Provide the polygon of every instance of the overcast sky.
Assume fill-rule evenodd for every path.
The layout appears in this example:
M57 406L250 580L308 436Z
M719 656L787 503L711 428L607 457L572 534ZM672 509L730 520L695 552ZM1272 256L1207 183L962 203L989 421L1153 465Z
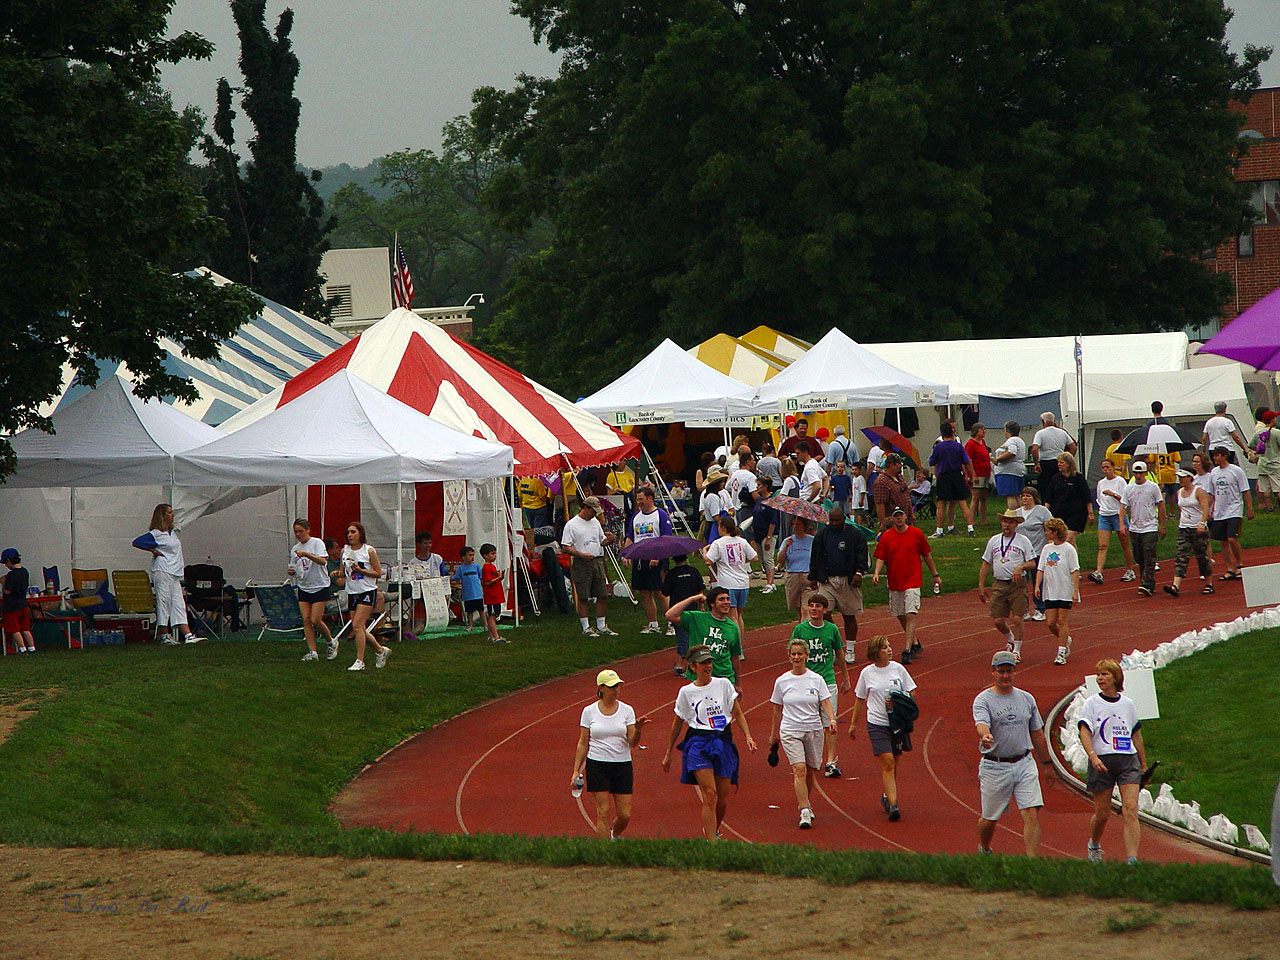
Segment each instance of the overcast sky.
M534 43L527 22L509 13L510 0L292 0L267 0L267 23L272 30L281 11L290 5L296 13L291 38L302 68L295 92L303 104L297 151L301 163L318 167L345 162L358 167L400 148L438 148L443 123L470 110L470 92L478 86L512 87L517 74L552 75L558 59ZM225 76L234 84L240 83L237 36L228 5L224 0L176 0L169 24L171 33L192 29L212 41L217 48L212 61L175 65L163 77L177 108L192 102L212 117L216 79ZM1229 39L1237 52L1246 43L1280 46L1280 2L1276 0L1230 0L1236 16L1229 28ZM1264 85L1280 86L1280 51L1262 70ZM247 134L241 127L237 138L243 142Z

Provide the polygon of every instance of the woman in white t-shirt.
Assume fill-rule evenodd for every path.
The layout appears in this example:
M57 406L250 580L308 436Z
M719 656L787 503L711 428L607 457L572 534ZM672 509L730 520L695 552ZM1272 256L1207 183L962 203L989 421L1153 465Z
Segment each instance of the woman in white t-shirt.
M1104 582L1103 571L1107 557L1112 532L1116 533L1120 542L1125 562L1125 571L1121 579L1127 582L1135 579L1134 562L1126 522L1123 513L1123 494L1127 481L1116 472L1114 462L1109 457L1101 462L1102 476L1096 486L1098 552L1095 570L1087 576L1090 581L1099 584Z
M376 550L367 544L364 526L358 522L350 522L346 530L347 544L342 551L342 566L352 629L356 644L356 659L347 670L356 672L365 670L364 655L366 643L372 643L375 649L375 668L383 668L390 653L390 648L381 644L374 635L365 629L378 599L377 581L383 574Z
M721 516L717 522L719 537L701 551L703 558L707 563L713 578L713 584L725 587L729 592L731 604L731 617L741 633L745 634L742 611L747 602L750 582L751 561L756 559L758 554L749 541L739 536L736 522L732 517Z
M1038 557L1045 546L1046 540L1044 524L1053 517L1049 509L1041 504L1038 490L1033 486L1026 486L1021 491L1018 498L1020 505L1017 512L1024 521L1019 525L1018 532L1027 537L1032 545L1034 556ZM1029 606L1034 606L1035 612L1029 615L1027 619L1041 621L1046 620L1045 607L1043 601L1036 592L1034 578L1028 578Z
M836 732L836 720L832 711L830 690L822 677L807 666L809 651L808 641L793 638L788 645L789 670L775 681L771 701L773 705L770 764L776 761L776 750L780 747L792 769L794 790L799 810L799 828L810 829L814 818L810 803L810 794L816 788L818 771L822 764L824 743L823 732L824 726L833 736Z
M176 629L183 642L196 643L204 639L192 633L187 622L186 602L182 590L182 578L186 569L180 540L173 531L175 519L172 505L162 502L154 508L148 532L131 542L134 547L152 554L151 577L155 598L157 631L165 645L175 645L181 641L170 636L171 628Z
M293 531L296 541L291 547L287 573L294 578L305 639L309 649L302 659L303 663L319 660L316 642L316 630L320 631L327 637L327 659L334 659L337 654L337 646L324 620L325 607L332 594L330 578L327 567L328 556L324 541L311 536L309 522L305 517L294 520Z
M1177 545L1175 559L1175 575L1172 583L1163 587L1164 592L1176 598L1180 595L1180 584L1186 574L1191 556L1195 555L1200 577L1207 582L1200 592L1212 595L1216 590L1208 579L1212 572L1208 551L1209 538L1207 526L1210 514L1209 498L1202 488L1196 485L1194 475L1189 470L1178 470L1179 486L1175 496L1178 512Z
M584 783L595 805L597 838L602 840L619 838L629 823L632 810L633 776L631 750L640 739L647 717L637 718L632 707L618 700L618 687L624 682L613 669L599 671L596 679L597 701L583 708L570 788L579 791ZM609 819L609 804L612 797L615 817Z
M850 739L856 739L858 716L865 706L867 731L873 752L879 764L883 788L881 803L890 820L897 821L900 817L896 776L901 754L907 746L902 739L893 737L888 712L891 705L890 695L894 690L909 694L917 688L917 684L903 665L893 660L893 650L888 636L875 636L868 642L866 658L872 662L862 670L854 689L855 698L849 729Z
M717 519L732 512L728 502L728 497L723 492L728 479L728 475L714 466L708 475L706 484L700 502L707 544L713 543L718 535Z
M1140 835L1138 800L1147 760L1135 703L1122 694L1124 678L1122 669L1114 659L1102 659L1095 666L1099 692L1085 701L1079 714L1078 725L1081 743L1089 760L1086 788L1095 802L1087 851L1089 862L1102 862L1103 854L1100 841L1110 816L1113 791L1117 786L1121 796L1125 848L1129 863L1137 863Z
M1065 665L1070 654L1072 638L1069 631L1068 614L1074 602L1079 602L1079 560L1075 547L1067 541L1068 529L1066 523L1058 517L1045 522L1045 532L1049 540L1040 553L1035 582L1036 595L1045 603L1049 630L1059 641L1055 665Z

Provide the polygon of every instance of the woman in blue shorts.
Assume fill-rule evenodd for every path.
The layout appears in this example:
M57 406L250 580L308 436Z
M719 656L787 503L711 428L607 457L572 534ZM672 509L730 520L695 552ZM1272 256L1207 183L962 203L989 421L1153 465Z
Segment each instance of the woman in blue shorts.
M698 785L702 801L701 814L702 835L709 840L719 839L721 824L727 810L729 788L738 782L739 755L732 738L732 724L736 721L743 732L748 750L752 753L757 749L732 683L726 678L712 676L713 657L710 648L703 643L690 648L687 659L697 678L680 690L675 703L675 714L668 746L662 760L663 771L669 771L672 752L687 724L687 732L678 746L683 755L681 783Z

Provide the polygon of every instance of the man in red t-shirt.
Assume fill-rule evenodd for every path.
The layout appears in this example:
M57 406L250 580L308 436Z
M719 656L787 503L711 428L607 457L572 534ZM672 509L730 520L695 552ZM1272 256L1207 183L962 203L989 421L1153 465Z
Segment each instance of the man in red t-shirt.
M922 582L921 559L932 571L935 593L940 589L941 580L931 554L931 548L926 537L919 528L908 525L905 511L900 507L895 507L890 516L891 524L881 535L875 551L875 565L871 582L878 584L881 573L887 568L890 612L900 621L906 637L901 656L902 663L907 664L922 652L922 645L916 637L916 622L920 607Z

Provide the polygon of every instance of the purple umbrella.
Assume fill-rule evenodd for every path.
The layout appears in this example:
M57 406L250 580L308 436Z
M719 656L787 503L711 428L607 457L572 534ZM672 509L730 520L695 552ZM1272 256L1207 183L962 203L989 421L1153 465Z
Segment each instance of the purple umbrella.
M1215 354L1248 364L1260 370L1280 370L1280 290L1276 290L1240 314L1221 331L1202 346L1201 352Z
M689 537L666 535L651 538L630 544L620 552L624 559L645 561L666 559L676 556L694 554L699 552L702 546L700 542Z

